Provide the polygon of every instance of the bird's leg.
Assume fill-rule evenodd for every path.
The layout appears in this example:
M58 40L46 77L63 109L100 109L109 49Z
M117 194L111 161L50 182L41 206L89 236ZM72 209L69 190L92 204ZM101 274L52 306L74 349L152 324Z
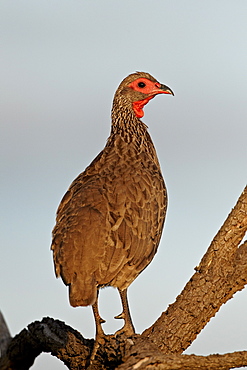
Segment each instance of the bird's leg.
M124 290L122 290L118 289L121 299L123 309L122 313L114 317L117 319L124 319L125 323L123 327L114 334L119 334L124 332L125 334L130 336L131 335L135 334L135 332L134 325L133 325L130 313L129 308L127 297L127 288Z
M98 304L98 294L97 292L97 297L96 301L92 306L94 316L95 320L96 330L96 339L99 336L103 336L105 335L103 330L101 324L105 323L105 320L101 318L100 313L99 315Z
M105 334L102 328L101 324L105 323L105 320L101 318L98 308L98 290L97 292L97 297L95 302L92 306L92 308L95 320L96 329L96 333L94 345L90 358L90 363L92 363L94 359L98 349L100 343L104 343L103 339L105 335Z

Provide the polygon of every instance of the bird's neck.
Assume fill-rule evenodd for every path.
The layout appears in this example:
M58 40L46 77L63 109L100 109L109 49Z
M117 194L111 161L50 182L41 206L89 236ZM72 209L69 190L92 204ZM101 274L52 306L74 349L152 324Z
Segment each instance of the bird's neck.
M119 135L128 143L135 141L137 137L145 137L147 131L147 127L135 114L132 107L125 107L124 109L119 106L113 106L112 112L111 119L112 117L111 135Z
M148 132L147 127L135 114L131 104L128 105L126 101L124 104L119 104L119 101L114 100L112 110L112 120L111 133L109 139L108 137L107 146L115 146L122 145L121 142L125 142L129 148L134 149L135 153L139 154L143 152L147 153L154 161L158 165L158 160L156 152L151 138Z

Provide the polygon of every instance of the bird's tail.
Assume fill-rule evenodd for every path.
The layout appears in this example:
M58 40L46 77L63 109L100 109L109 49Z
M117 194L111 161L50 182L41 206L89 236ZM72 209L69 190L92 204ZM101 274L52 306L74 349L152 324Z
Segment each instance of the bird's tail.
M75 307L80 306L86 306L91 305L95 303L97 298L97 288L96 284L91 281L87 281L79 280L78 279L74 282L72 282L69 286L69 298L71 306Z

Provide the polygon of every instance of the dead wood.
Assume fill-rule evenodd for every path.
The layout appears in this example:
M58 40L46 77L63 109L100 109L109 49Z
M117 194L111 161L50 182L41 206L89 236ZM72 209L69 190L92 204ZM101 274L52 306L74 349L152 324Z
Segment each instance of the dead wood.
M247 186L237 201L235 206L218 232L201 261L194 274L186 285L182 292L177 298L151 327L144 331L143 336L146 336L153 341L162 352L167 353L182 353L195 339L211 318L215 315L222 305L232 298L233 294L243 289L247 281L247 242L239 245L247 230Z
M225 303L238 291L244 288L247 281L247 241L240 244L247 230L247 186L236 205L215 237L192 277L174 303L170 305L155 323L141 334L130 337L109 335L105 337L105 342L98 350L94 364L89 367L93 369L176 369L228 369L247 365L247 351L231 353L223 355L198 356L180 354L191 344L198 334L221 307ZM29 369L38 355L42 352L49 352L60 359L70 369L83 369L88 366L88 361L93 345L93 340L83 338L81 334L60 321L45 317L41 322L32 323L18 335L11 339L5 321L1 320L0 342L2 356L0 360L0 370L22 370Z
M6 351L8 347L8 345L11 339L11 336L8 328L4 318L0 310L0 356L4 356L3 355Z
M116 369L121 370L133 369L140 370L146 369L153 370L199 370L227 370L243 366L247 366L247 351L240 351L238 352L230 353L222 355L216 354L207 356L185 355L168 354L166 355L157 355L157 353L151 353L143 355L143 357L133 358L131 358Z

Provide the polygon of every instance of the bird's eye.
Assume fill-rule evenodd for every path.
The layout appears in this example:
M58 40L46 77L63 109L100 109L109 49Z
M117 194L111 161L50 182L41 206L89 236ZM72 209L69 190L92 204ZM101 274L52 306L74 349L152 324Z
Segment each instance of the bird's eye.
M147 85L143 82L139 82L138 85L138 87L143 88Z

